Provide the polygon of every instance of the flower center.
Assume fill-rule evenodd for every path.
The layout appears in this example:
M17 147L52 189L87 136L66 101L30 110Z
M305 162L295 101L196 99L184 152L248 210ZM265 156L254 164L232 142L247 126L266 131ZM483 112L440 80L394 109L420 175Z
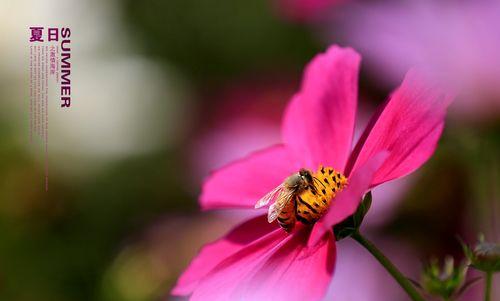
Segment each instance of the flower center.
M307 188L297 196L297 205L296 210L297 220L305 224L313 224L325 214L331 202L335 197L337 193L343 189L347 184L347 179L344 175L330 167L326 167L320 166L317 171L318 172L313 173L314 180L313 182L316 189Z

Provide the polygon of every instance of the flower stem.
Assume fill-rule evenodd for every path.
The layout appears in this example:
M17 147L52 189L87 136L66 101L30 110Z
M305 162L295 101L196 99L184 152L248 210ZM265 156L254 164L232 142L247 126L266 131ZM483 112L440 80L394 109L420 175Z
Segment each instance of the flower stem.
M411 283L396 267L375 245L360 234L357 230L351 237L368 250L385 268L391 275L400 285L411 298L414 301L425 301L423 297L419 294L415 288Z
M485 287L484 300L486 301L490 301L491 297L491 291L493 274L491 271L487 271L489 272L486 272L486 280Z

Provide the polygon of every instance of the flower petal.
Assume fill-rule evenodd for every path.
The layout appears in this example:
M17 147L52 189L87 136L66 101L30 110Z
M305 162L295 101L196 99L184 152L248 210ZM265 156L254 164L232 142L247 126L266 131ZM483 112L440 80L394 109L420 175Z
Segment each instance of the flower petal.
M333 271L335 256L335 249L332 235L325 237L317 247L308 247L306 243L310 232L308 228L299 226L299 229L289 236L280 229L236 253L216 266L212 272L202 279L193 294L191 300L267 300L271 299L276 301L313 300L321 300L329 285Z
M373 157L364 165L355 171L353 173L349 179L348 186L343 190L333 199L325 216L316 223L313 229L309 243L310 246L316 245L325 234L331 232L331 228L345 219L354 213L359 205L363 196L368 190L377 171L389 157L389 153L386 151L381 151Z
M280 184L290 175L300 169L299 165L294 163L285 147L281 145L275 146L253 154L245 158L228 165L215 172L205 181L200 198L200 204L203 210L222 208L253 208L255 204L258 200Z
M315 169L321 164L333 167L339 171L343 171L351 149L354 127L357 102L357 84L360 56L352 49L332 46L326 52L315 57L306 69L301 90L292 100L285 113L283 123L283 138L286 144L297 158L304 158L304 167Z
M191 294L196 287L200 279L207 275L214 267L228 257L237 252L247 245L272 232L277 229L276 224L269 224L265 216L259 216L243 223L232 230L226 236L219 240L205 246L201 249L199 253L192 261L189 266L179 279L171 294L176 295L183 296Z
M443 128L446 111L453 97L438 88L429 86L415 71L409 71L402 84L391 96L379 112L373 118L357 144L350 159L346 172L348 175L364 164L368 159L381 150L388 150L390 153L389 157L377 172L371 184L372 187L384 182L407 175L425 163L433 153L436 147Z

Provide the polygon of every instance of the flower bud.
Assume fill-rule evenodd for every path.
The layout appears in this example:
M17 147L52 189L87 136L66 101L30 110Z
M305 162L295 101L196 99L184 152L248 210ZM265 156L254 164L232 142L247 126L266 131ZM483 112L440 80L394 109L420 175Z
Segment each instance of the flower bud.
M470 248L470 247L464 244L463 246L464 252L470 262L471 266L475 268L484 272L496 272L500 271L500 244L488 242L484 241L484 236L481 235L477 243L474 248Z
M464 284L465 278L467 271L467 265L463 263L455 267L453 256L446 256L442 269L437 259L432 259L429 265L425 267L421 275L421 287L427 292L432 295L441 297L446 300L459 294L461 288Z

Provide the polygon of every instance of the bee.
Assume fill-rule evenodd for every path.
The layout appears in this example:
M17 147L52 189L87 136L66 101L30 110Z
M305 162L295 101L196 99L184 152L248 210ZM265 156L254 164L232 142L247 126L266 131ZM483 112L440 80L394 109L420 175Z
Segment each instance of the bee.
M296 173L286 178L284 182L256 202L255 209L260 208L274 201L270 206L268 210L268 222L271 223L277 219L279 226L287 232L292 232L297 220L304 224L312 224L318 220L326 211L329 206L330 202L335 196L335 194L347 184L347 180L341 173L337 172L332 168L326 168L321 166L314 175L309 169L301 169Z
M268 208L268 222L271 223L277 219L279 224L285 231L289 232L293 230L296 220L296 216L297 198L301 193L307 189L311 189L313 191L317 191L314 181L315 179L310 171L306 169L301 169L300 171L288 177L284 182L267 194L256 203L255 208L260 208L275 200L275 202Z

